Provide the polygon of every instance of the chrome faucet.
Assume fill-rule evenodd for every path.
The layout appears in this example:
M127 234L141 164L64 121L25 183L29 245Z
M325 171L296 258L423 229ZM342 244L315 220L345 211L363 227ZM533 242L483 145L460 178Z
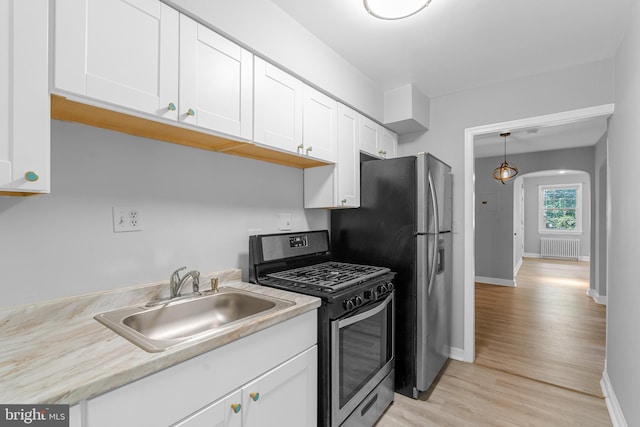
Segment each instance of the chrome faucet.
M186 265L174 271L171 275L169 284L170 288L170 299L180 297L182 288L190 277L192 280L192 290L194 294L199 294L199 281L200 273L194 270L186 273L184 277L180 278L179 272L186 269Z

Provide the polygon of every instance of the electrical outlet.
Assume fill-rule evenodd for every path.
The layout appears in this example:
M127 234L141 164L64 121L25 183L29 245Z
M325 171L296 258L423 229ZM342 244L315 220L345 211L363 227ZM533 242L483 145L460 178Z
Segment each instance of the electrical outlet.
M140 231L143 229L140 211L138 208L126 207L113 207L113 228L115 233L122 232Z

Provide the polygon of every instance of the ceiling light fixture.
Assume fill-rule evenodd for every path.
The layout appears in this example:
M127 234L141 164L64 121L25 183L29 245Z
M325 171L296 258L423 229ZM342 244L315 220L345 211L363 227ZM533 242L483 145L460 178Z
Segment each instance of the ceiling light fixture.
M505 185L511 181L518 173L518 169L515 165L507 163L506 152L506 141L508 136L510 136L510 132L505 132L500 134L501 137L504 137L504 160L498 168L494 169L493 174L493 179L500 182Z
M431 0L363 0L364 6L369 14L380 19L391 20L396 20L406 18L417 13L430 4Z

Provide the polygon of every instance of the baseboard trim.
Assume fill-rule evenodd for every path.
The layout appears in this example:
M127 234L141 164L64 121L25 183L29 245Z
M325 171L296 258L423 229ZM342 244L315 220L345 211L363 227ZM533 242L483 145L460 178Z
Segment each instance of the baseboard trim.
M514 278L516 277L523 263L523 259L521 256L520 258L514 269L514 273L513 274Z
M486 277L477 276L476 275L475 280L477 282L494 285L513 287L516 287L516 283L515 280L510 280L498 278Z
M597 304L603 305L607 305L608 300L606 296L602 296L594 289L589 288L586 294L587 296L592 298Z
M525 253L524 252L523 257L532 258L543 258L540 253ZM579 257L578 261L581 261L590 262L590 256L583 256ZM549 257L549 259L555 259L564 260L562 259L573 260L570 258L561 258Z
M455 360L464 362L465 360L465 355L464 350L456 347L450 347L450 353L449 357Z
M628 426L621 408L618 402L607 372L605 367L600 383L603 394L605 398L605 402L612 422L613 427L628 427Z

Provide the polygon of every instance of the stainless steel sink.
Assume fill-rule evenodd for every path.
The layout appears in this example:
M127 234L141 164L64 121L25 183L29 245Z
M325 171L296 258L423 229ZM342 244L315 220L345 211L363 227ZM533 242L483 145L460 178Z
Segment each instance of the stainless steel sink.
M239 322L293 305L295 303L235 288L221 287L219 292L178 301L169 301L164 304L152 307L137 306L124 308L100 314L94 318L117 333L148 352L159 352L183 343L203 340L223 333Z

